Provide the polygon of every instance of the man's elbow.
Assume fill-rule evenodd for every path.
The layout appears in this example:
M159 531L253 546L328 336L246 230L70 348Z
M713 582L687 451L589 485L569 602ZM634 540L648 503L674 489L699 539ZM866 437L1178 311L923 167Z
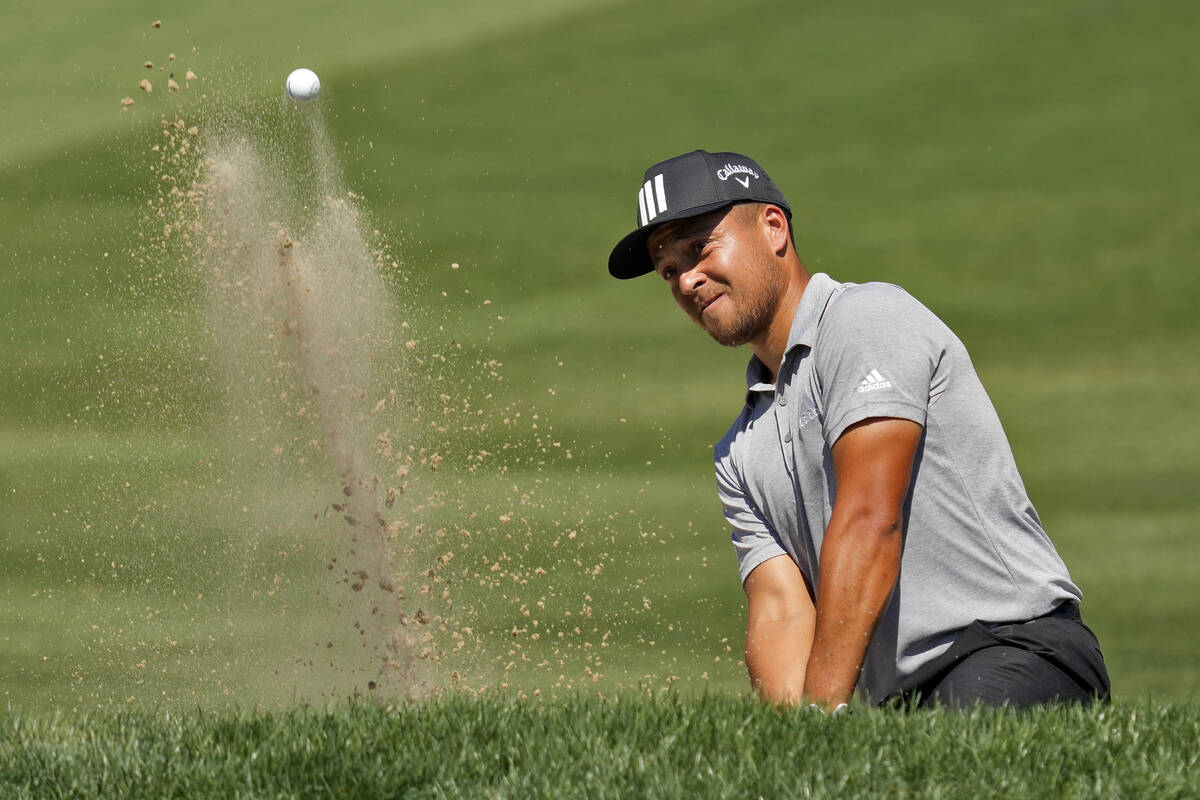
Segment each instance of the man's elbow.
M810 608L797 604L775 603L766 603L750 608L748 615L748 629L752 631L756 626L773 626L806 620L811 614Z

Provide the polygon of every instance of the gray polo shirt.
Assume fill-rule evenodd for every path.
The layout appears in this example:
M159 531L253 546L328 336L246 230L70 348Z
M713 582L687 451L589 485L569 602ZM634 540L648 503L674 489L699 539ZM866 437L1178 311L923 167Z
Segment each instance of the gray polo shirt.
M997 415L978 378L963 344L935 315L900 288L883 283L843 284L817 273L804 291L791 330L776 386L758 358L752 358L747 371L748 392L744 410L715 450L718 492L730 524L742 581L763 561L786 553L799 566L814 598L819 581L821 544L837 495L830 447L847 428L860 420L882 417L909 419L923 426L905 517L903 554L898 582L870 644L857 689L879 701L921 665L943 652L961 630L976 619L994 623L1025 620L1044 614L1064 600L1082 597L1045 532L1026 492Z

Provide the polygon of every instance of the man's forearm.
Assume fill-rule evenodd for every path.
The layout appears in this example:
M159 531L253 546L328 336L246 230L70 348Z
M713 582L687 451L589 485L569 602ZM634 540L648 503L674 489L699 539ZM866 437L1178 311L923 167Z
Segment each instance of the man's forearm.
M821 552L821 578L816 606L816 621L813 645L807 664L804 692L808 700L830 709L850 699L856 685L871 637L890 596L899 572L901 545L900 521L884 522L860 519L854 526L830 526Z
M746 645L746 664L752 686L763 700L776 703L798 703L802 699L807 666L813 642L813 620L810 616L789 616L777 619L751 619L748 625Z
M805 692L811 701L830 709L849 700L856 685L870 640L893 590L899 571L903 544L904 502L910 483L916 451L923 433L922 425L909 419L872 418L851 425L832 446L837 490L833 510L821 545L814 645L807 666Z

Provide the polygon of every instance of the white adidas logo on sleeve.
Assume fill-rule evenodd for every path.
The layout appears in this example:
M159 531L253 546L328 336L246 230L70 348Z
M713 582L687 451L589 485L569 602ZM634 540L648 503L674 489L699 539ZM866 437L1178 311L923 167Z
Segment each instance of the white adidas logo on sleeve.
M890 388L892 387L892 383L883 377L877 369L872 369L859 385L856 391L860 393Z

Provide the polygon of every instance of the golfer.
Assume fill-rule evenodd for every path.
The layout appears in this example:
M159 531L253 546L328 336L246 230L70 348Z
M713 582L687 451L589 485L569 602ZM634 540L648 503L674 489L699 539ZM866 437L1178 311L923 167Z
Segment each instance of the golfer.
M1109 682L1098 642L1079 616L1080 594L1028 498L1001 424L961 341L934 314L899 287L881 283L840 283L825 274L810 275L796 253L789 204L761 166L741 154L693 151L650 167L637 194L637 228L618 243L608 260L611 275L625 279L656 272L685 313L720 344L750 348L744 408L715 450L716 478L748 602L746 661L751 683L764 700L838 710L857 690L866 702L915 706L1029 705L1108 699Z

